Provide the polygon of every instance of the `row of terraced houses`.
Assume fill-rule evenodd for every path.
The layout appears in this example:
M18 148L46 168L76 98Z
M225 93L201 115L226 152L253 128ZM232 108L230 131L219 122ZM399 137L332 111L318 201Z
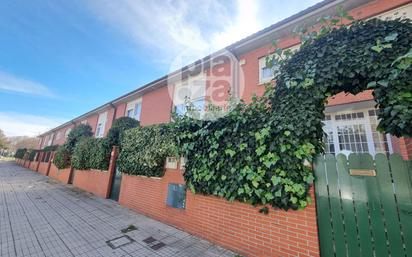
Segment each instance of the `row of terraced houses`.
M266 66L265 58L273 51L272 43L275 39L279 48L296 50L299 46L299 39L292 34L296 27L314 25L320 16L334 15L338 6L342 6L354 19L393 19L401 17L412 19L412 2L408 0L325 0L311 7L235 43L215 53L142 86L127 94L119 97L40 135L39 142L39 149L52 145L60 145L64 143L68 134L76 125L87 123L92 127L95 137L102 137L106 135L114 120L120 117L129 116L140 121L141 126L171 122L173 110L184 114L187 96L202 111L209 101L220 106L225 104L229 94L242 99L246 102L250 102L254 94L263 95L266 82L272 83L273 71ZM222 213L215 213L211 205L213 201L206 198L187 196L187 210L168 210L152 202L140 207L137 199L129 200L121 197L120 203L143 212L165 222L202 236L207 239L251 255L261 256L257 247L265 252L281 254L281 256L319 256L316 223L316 211L310 207L296 215L289 212L287 216L276 212L271 218L291 229L297 238L272 235L274 230L268 229L267 236L262 224L272 225L268 219L256 215L256 223L245 222L236 223L219 223L215 230L213 221L214 216L218 217ZM377 113L371 90L354 95L342 93L329 98L325 111L324 125L326 152L337 155L339 153L369 153L373 156L378 153L390 154L398 153L406 160L412 160L412 138L399 138L377 131ZM191 213L190 208L199 211L205 208L208 212L205 216L209 221L202 225L197 223ZM226 238L224 232L227 226L227 231L242 231L242 236L251 235L246 248L236 233ZM163 199L167 189L157 192L151 189L146 193L158 196ZM128 197L142 197L133 190L127 193ZM306 228L315 227L303 233L298 226L299 222ZM221 211L226 210L226 203L216 203ZM184 183L181 174L174 182ZM132 182L126 179L122 183L122 187ZM168 174L164 175L173 180L175 175ZM234 215L231 219L235 222L239 215ZM243 209L236 209L238 213L247 212ZM215 232L201 234L200 230ZM281 236L283 228L276 228Z
M381 18L412 17L412 5L406 0L357 0L337 1L324 1L306 10L269 27L252 35L194 63L140 87L129 93L113 100L40 135L39 148L51 145L59 145L64 143L67 136L71 129L78 124L87 123L92 127L96 137L105 136L114 120L123 116L128 116L139 120L142 126L168 122L171 120L171 113L176 109L181 111L185 96L191 97L196 106L203 106L209 102L220 104L228 91L248 102L254 94L261 95L264 90L264 84L272 79L273 72L266 67L265 57L269 54L273 40L278 40L278 47L295 49L299 47L299 38L292 35L292 30L297 27L310 24L319 17L333 13L337 6L341 5L350 10L350 14L357 19ZM399 153L406 158L412 158L412 140L403 138L398 138L388 135L383 135L376 130L377 122L373 98L370 90L356 95L348 95L341 93L330 98L326 110L325 131L328 136L326 140L327 147L326 151L335 154L343 151L377 153Z

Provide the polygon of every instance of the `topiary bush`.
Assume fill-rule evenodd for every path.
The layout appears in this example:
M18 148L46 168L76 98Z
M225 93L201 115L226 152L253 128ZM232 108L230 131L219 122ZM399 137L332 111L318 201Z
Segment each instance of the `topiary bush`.
M71 131L68 135L66 142L66 143L58 147L55 156L53 160L53 162L58 169L62 169L67 168L71 165L71 156L76 145L81 139L94 136L93 135L92 128L87 124L79 124L73 129Z
M91 126L87 124L80 124L71 130L67 137L66 144L68 145L69 149L74 149L75 146L77 142L86 137L93 137L93 134Z
M26 148L19 148L21 149L17 149L15 154L14 157L18 159L23 159L24 156L27 150Z
M30 149L29 152L28 160L33 161L34 161L34 160L36 156L36 154L40 152L40 150Z
M133 175L142 175L152 177L160 177L164 175L164 168L166 157L171 156L176 156L175 138L175 134L170 124L162 124L145 127L138 127L125 131L124 135L121 142L122 147L117 162L117 166L121 172Z
M81 170L95 169L100 170L108 170L111 154L111 149L107 138L82 138L76 145L73 152L72 157L72 164L73 168Z
M139 121L129 117L123 117L119 118L114 121L112 126L108 132L107 138L110 146L119 146L120 149L120 144L122 135L126 130L134 128L139 126L140 125Z
M53 164L59 169L64 169L70 167L71 163L71 152L68 146L69 145L64 144L60 146L59 146L57 150L53 160Z
M52 146L47 146L45 147L41 150L39 151L45 152L49 152L56 151L59 146L60 145L50 145Z

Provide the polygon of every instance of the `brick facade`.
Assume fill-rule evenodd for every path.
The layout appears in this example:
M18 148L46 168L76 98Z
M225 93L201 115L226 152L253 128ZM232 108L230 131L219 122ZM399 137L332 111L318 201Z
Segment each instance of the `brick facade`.
M103 198L107 198L110 190L109 186L110 182L110 174L108 171L90 170L74 170L73 186L77 187L91 193Z
M119 203L127 207L171 225L175 226L207 240L211 241L247 256L282 256L286 257L305 256L319 256L315 203L310 204L304 211L287 211L270 209L268 216L258 212L260 208L237 202L230 202L221 198L209 196L195 195L188 190L186 196L186 209L176 209L166 205L167 191L169 183L185 184L181 171L168 169L163 178L152 178L137 176L123 175ZM310 191L313 199L313 190Z
M58 169L54 164L51 164L49 169L48 176L61 182L67 184L69 183L70 175L72 171L71 168L62 169Z

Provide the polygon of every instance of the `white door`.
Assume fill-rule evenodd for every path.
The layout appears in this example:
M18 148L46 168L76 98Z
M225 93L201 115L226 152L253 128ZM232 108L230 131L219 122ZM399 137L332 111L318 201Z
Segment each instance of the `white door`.
M376 110L372 109L361 110L331 113L326 114L324 130L326 134L324 140L326 153L336 154L343 153L347 155L351 153L369 153L373 156L377 153L383 153L387 154L392 153L392 149L390 141L390 136L381 133L377 131L378 120L377 119Z

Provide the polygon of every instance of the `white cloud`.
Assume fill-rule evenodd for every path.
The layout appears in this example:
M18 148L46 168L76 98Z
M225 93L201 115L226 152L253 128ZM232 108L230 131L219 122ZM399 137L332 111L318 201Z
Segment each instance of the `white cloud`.
M18 93L33 95L46 97L55 98L56 96L48 87L40 83L17 77L11 74L0 71L0 90L8 91Z
M36 136L53 128L61 124L67 120L59 118L48 117L32 115L18 113L6 112L0 112L0 129L3 130L6 136Z
M143 46L153 51L154 60L163 64L168 64L178 61L183 65L205 56L210 53L223 48L264 28L298 12L321 0L238 0L234 1L206 0L191 1L183 0L166 0L162 1L150 0L124 0L120 1L104 0L91 0L90 5L92 11L105 23L128 36L139 48Z
M236 41L258 30L261 24L256 17L258 8L258 1L250 0L237 0L232 7L225 6L222 1L214 0L192 1L181 0L167 1L162 2L150 0L142 1L127 0L123 1L99 0L92 3L92 9L99 15L100 19L126 34L139 46L147 46L156 53L161 62L168 62L183 54L186 61L193 61Z

